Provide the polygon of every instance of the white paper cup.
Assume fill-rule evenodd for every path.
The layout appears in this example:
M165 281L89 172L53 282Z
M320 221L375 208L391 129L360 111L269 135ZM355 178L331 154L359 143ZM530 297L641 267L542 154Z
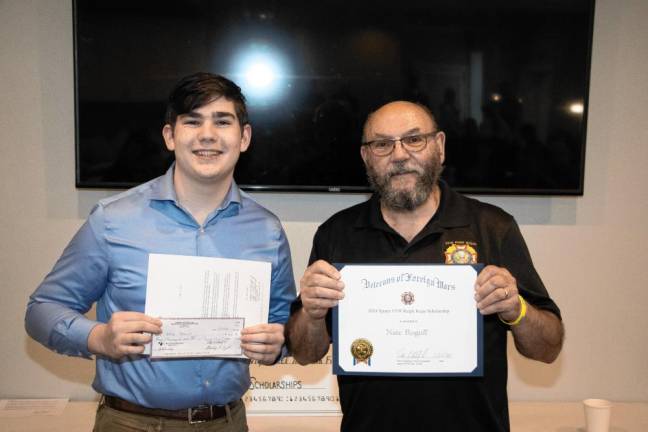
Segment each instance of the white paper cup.
M585 413L586 425L586 432L609 432L609 428L612 404L610 401L602 399L587 399L583 401Z

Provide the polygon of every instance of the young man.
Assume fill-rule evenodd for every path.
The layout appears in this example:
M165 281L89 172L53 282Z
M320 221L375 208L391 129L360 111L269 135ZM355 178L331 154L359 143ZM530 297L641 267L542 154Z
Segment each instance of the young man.
M116 425L127 425L125 430L188 430L196 422L204 422L208 430L246 431L247 426L241 397L250 385L248 361L229 359L152 360L141 354L153 334L163 332L160 320L144 315L148 257L152 253L247 259L272 263L269 323L246 328L242 331L241 346L245 355L264 364L273 364L280 355L284 340L283 331L294 295L294 284L288 242L278 219L239 189L232 178L239 154L248 148L251 137L244 97L236 84L218 75L199 73L181 79L171 92L167 107L166 122L162 132L167 148L175 153L175 161L165 175L113 197L100 201L65 250L53 269L30 298L26 315L26 331L40 343L62 354L87 357L96 355L96 374L93 387L104 396L97 414L95 431L113 430ZM83 316L96 301L97 322Z
M318 360L328 352L331 332L331 308L344 300L344 285L337 270L329 263L401 263L405 264L478 262L488 264L478 276L475 287L476 306L484 316L484 376L477 378L407 378L382 376L338 376L342 416L342 430L356 432L404 430L408 431L483 432L509 431L509 424L506 387L507 377L506 343L508 330L512 331L516 347L524 356L549 363L556 358L562 346L563 332L559 309L551 299L535 270L520 231L512 217L500 209L460 195L439 180L445 155L445 136L427 108L408 102L392 102L378 109L366 121L361 152L370 182L376 193L369 201L339 212L321 225L315 235L310 263L300 283L300 299L295 302L287 328L288 342L294 356L302 365Z

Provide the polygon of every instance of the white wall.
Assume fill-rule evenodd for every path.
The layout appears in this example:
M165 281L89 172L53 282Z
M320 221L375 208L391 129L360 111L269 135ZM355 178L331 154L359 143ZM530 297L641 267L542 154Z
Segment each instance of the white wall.
M643 118L648 107L648 87L645 82L648 69L648 2L641 0L597 0L587 146L585 196L577 198L492 197L487 199L517 216L541 275L563 312L567 333L566 347L557 362L550 366L530 362L511 351L510 393L513 400L576 400L592 395L622 401L648 401L648 312L648 292L644 267L648 257L648 230L642 220L648 216L648 192L644 184L648 179L648 136ZM93 362L55 355L29 339L22 328L26 299L48 271L95 201L111 192L78 190L74 186L73 60L71 4L69 0L0 0L0 232L0 324L1 332L0 398L68 396L75 400L95 397L89 386L93 375ZM297 275L304 269L314 228L333 212L364 199L362 195L256 194L256 198L282 218L293 249L294 264Z

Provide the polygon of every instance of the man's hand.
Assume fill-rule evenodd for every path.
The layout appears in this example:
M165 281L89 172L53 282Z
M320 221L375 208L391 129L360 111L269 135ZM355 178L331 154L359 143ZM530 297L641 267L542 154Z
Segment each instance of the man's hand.
M241 332L241 345L244 355L253 360L257 360L261 364L269 365L273 364L279 356L284 342L284 326L281 324L260 324L253 326L244 328Z
M102 355L115 359L119 359L125 355L134 354L141 354L144 350L144 345L150 342L152 337L150 333L160 334L162 322L158 319L151 317L139 312L115 312L108 323L101 323L95 326L91 331L88 337L88 347L89 351L95 354Z
M341 276L337 269L325 261L319 259L308 267L300 281L300 296L302 307L296 312L292 314L287 324L288 346L292 355L299 364L305 365L317 361L323 357L329 349L330 337L326 325L325 318L329 309L337 305L340 300L344 298L344 283L340 280Z
M483 269L477 278L475 285L475 299L477 302L477 306L483 315L498 313L503 320L510 321L514 320L519 316L521 306L518 297L518 290L515 278L505 268L489 265Z
M326 317L328 309L337 305L339 300L344 297L344 283L340 280L341 276L337 269L330 264L322 260L318 260L308 267L300 281L300 296L304 311L311 320L320 320Z
M527 310L526 317L517 325L511 327L515 346L520 353L529 358L549 363L553 362L560 352L564 338L564 328L560 319L552 312L535 308L532 304L527 303ZM479 274L475 284L475 298L477 302L477 306L483 315L498 313L501 319L509 322L514 321L518 318L521 308L516 280L507 269L489 265Z

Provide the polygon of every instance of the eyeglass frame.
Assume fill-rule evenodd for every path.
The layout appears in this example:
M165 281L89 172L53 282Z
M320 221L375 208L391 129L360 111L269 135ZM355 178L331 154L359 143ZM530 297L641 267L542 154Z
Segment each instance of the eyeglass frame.
M432 136L435 138L442 130L437 130L426 133L409 135L397 137L389 138L382 138L370 141L365 142L360 145L364 146L368 146L371 152L376 156L381 157L385 157L391 155L394 151L397 142L400 142L402 148L407 150L409 152L419 152L423 150L427 147L428 143L428 138ZM388 153L382 154L377 154L371 145L377 142L381 142L383 141L392 142L391 149ZM423 137L425 143L420 148L416 149L412 148L407 144L403 143L403 139L412 138L418 138Z

